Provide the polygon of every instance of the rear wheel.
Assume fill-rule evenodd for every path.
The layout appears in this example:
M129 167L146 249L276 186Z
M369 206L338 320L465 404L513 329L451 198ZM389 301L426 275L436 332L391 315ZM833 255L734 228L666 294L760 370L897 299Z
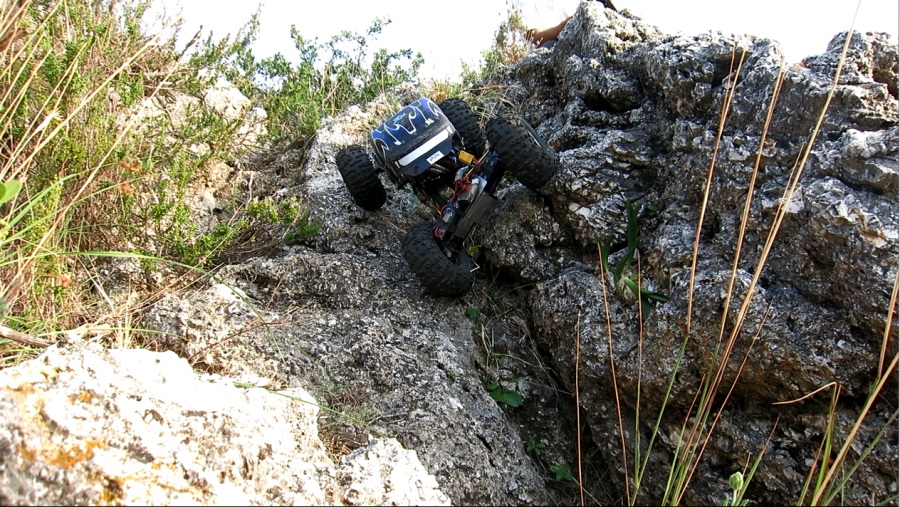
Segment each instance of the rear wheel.
M409 230L404 239L402 247L405 260L427 292L439 296L455 297L466 293L471 287L474 282L474 264L471 258L465 250L457 252L453 251L441 240L436 237L433 232L435 222L427 222L415 226Z
M477 157L481 157L485 150L486 141L484 133L481 127L477 116L471 109L465 101L459 98L451 98L442 102L439 106L441 110L450 121L462 138L465 150Z
M487 136L492 150L498 154L505 167L509 169L524 186L535 191L547 183L559 171L559 162L556 154L526 121L518 117L500 117L491 120L486 127Z
M340 150L336 157L337 166L344 182L354 202L362 208L371 211L379 210L386 203L386 192L371 160L365 150L359 146L354 145Z

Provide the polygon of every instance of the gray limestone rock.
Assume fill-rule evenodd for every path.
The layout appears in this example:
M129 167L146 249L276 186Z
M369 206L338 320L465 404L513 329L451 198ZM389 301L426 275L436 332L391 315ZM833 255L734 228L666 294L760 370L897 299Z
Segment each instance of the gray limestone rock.
M622 32L622 23L583 8L550 55L523 60L516 73L529 95L524 110L555 102L565 104L539 120L565 166L549 193L553 219L569 229L580 246L571 250L571 259L596 250L598 239L609 238L624 250L627 199L640 208L638 252L645 289L664 292L669 301L657 304L641 323L635 298L592 269L562 270L538 284L530 295L533 331L566 385L574 389L573 331L581 336L581 405L603 454L624 478L624 462L634 457L635 426L647 443L673 372L677 371L638 501L660 502L680 430L722 336L727 339L742 314L742 326L723 376L722 395L741 372L715 430L682 501L705 504L720 502L727 490L727 478L749 457L767 449L747 496L756 502L796 502L823 431L828 411L814 408L809 400L790 405L772 405L802 397L834 382L841 386L840 421L858 412L876 377L891 290L898 272L896 43L884 34L854 34L838 85L793 194L784 193L828 95L844 39L839 35L824 54L785 68L784 80L765 142L762 133L781 62L781 49L770 40L710 33L693 36L646 36L647 31ZM896 461L870 457L863 465L869 471L852 477L846 493L861 503L896 493ZM560 258L560 251L534 256L532 246L504 247L505 269L514 274ZM890 404L879 401L863 428L872 435L890 418ZM881 456L897 456L895 424L876 448ZM783 208L785 217L769 251L764 250L775 216ZM729 91L734 93L720 137L719 120ZM699 239L697 270L690 282L695 237ZM509 230L534 218L507 216ZM746 223L741 222L752 177L754 181ZM556 75L561 81L549 87L537 75ZM887 358L896 353L896 332L891 332ZM864 438L849 451L854 460L862 451ZM742 238L740 257L731 275L738 238ZM701 234L697 235L699 211L706 200ZM889 382L885 398L896 397L896 382ZM684 337L690 307L691 335ZM754 297L742 305L751 285ZM734 288L723 317L729 286ZM766 262L754 281L763 254Z
M319 408L315 399L299 387L274 393L257 388L237 388L232 380L216 375L195 375L187 362L170 351L159 353L141 349L104 350L97 344L77 340L62 347L52 346L38 358L0 372L0 450L0 501L6 505L64 504L69 505L179 505L187 504L278 505L450 505L433 477L423 470L415 452L404 449L394 440L381 439L334 464L326 453L317 431Z

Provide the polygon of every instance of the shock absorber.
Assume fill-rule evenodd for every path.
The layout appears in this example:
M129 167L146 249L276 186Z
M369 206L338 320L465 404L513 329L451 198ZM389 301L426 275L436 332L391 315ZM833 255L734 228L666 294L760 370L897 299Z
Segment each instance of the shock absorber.
M434 231L436 237L443 239L448 230L454 228L458 217L459 206L456 200L451 200L446 203L441 210L440 220L436 223Z

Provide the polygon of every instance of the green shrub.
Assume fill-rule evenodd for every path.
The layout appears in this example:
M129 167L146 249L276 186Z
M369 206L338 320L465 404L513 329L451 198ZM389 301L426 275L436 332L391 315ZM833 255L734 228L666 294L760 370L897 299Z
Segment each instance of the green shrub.
M274 144L301 143L312 138L324 117L337 114L351 105L370 101L386 90L399 84L416 80L423 60L420 54L415 55L408 49L395 52L379 49L369 58L370 45L390 21L385 19L375 19L364 35L345 31L323 43L303 37L294 26L291 30L291 37L297 51L298 63L293 63L281 53L258 61L246 47L236 49L236 55L223 70L223 76L236 85L244 95L262 106L267 112L268 140Z

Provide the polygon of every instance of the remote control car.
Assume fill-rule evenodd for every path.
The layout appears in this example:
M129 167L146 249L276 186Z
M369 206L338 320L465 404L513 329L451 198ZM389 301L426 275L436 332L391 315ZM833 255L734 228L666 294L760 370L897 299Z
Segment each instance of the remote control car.
M404 259L427 291L438 296L459 296L468 291L474 282L474 263L467 250L466 239L475 226L484 221L499 203L495 193L507 170L529 189L536 190L546 184L559 170L558 157L524 120L516 116L502 116L491 119L483 130L478 117L463 99L452 98L438 104L423 96L404 107L371 132L368 149L355 145L341 149L336 158L338 169L353 201L362 208L372 211L380 209L386 202L386 192L378 173L385 173L398 189L409 186L422 203L434 209L434 220L413 227L406 235L402 244Z

